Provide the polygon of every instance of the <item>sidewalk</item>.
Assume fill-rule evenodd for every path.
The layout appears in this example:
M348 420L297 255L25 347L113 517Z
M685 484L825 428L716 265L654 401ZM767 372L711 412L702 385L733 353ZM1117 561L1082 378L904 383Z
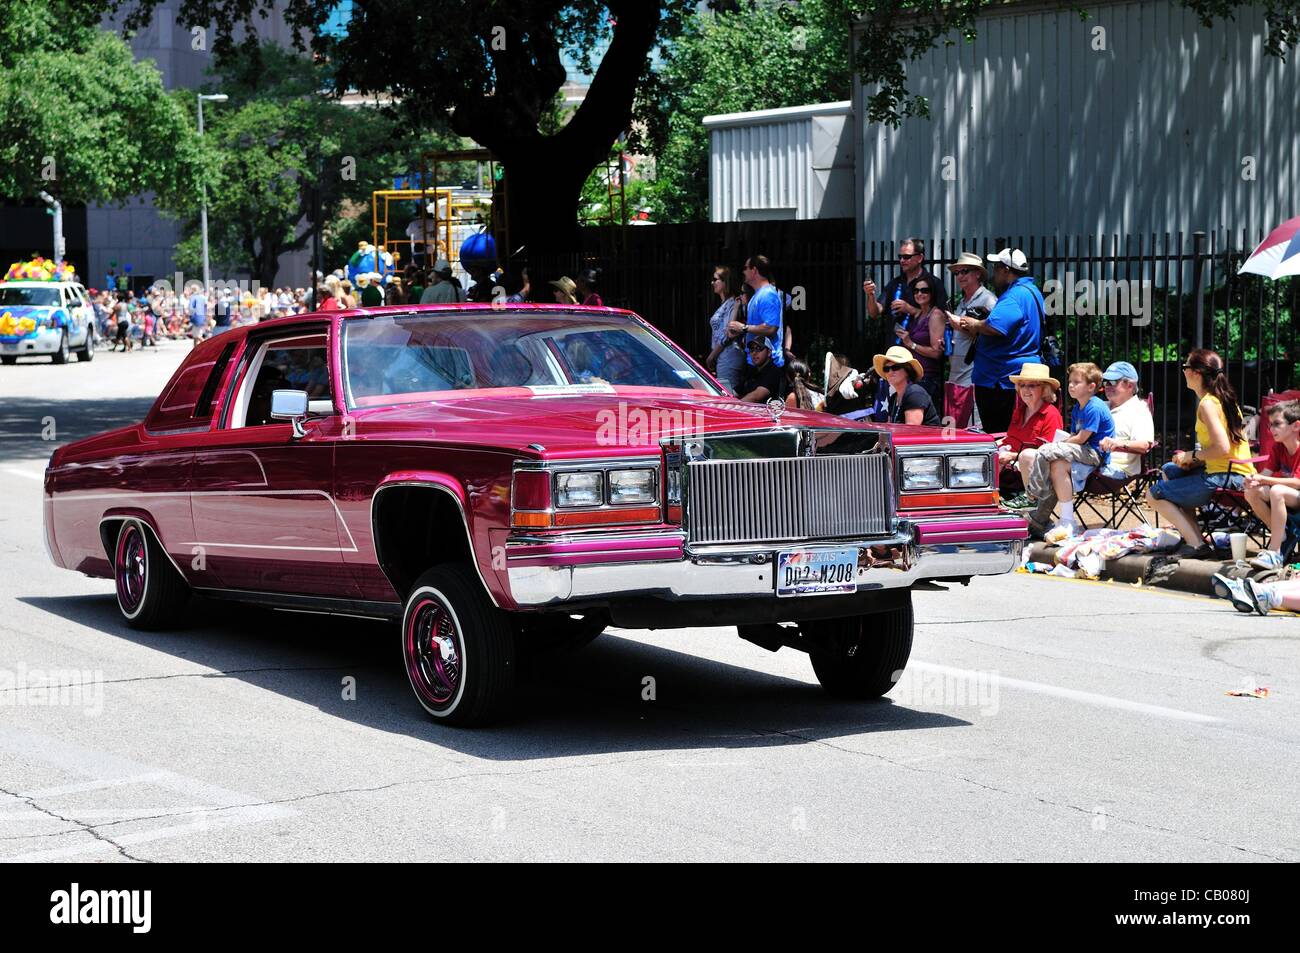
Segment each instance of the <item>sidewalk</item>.
M1132 584L1140 582L1153 588L1161 588L1207 596L1213 596L1211 579L1214 574L1222 573L1234 578L1249 576L1258 581L1271 581L1279 577L1279 570L1261 570L1247 564L1239 566L1229 557L1225 559L1171 559L1168 554L1157 553L1129 554L1106 561L1100 580ZM1054 565L1060 547L1040 541L1032 541L1028 544L1029 560Z

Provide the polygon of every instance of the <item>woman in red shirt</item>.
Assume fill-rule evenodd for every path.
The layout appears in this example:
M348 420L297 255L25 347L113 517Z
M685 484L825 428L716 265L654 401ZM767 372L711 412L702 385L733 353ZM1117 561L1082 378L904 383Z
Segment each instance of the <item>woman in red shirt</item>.
M1021 373L1009 378L1016 387L1018 397L1008 431L999 443L999 484L1019 471L1022 488L1025 482L1037 448L1054 440L1057 431L1063 429L1061 413L1055 404L1061 383L1050 376L1050 370L1046 364L1027 363L1022 366ZM1021 492L1017 497L1006 501L1006 506L1013 507L1025 495Z

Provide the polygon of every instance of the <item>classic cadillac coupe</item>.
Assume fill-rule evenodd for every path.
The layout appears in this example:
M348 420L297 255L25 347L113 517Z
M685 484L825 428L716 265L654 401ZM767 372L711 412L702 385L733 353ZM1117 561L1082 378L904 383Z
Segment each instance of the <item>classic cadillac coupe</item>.
M820 684L839 697L875 698L894 686L909 658L913 626L911 589L1010 571L1018 562L1027 526L998 508L994 443L983 433L856 423L828 415L739 402L658 330L628 311L543 305L385 307L278 319L224 333L193 348L141 423L71 443L54 452L45 476L44 539L56 565L115 581L119 611L134 628L176 626L195 594L285 609L399 620L404 667L419 703L438 721L470 726L501 717L511 707L520 653L589 641L611 624L630 627L736 626L741 637L773 651L785 645L808 653Z

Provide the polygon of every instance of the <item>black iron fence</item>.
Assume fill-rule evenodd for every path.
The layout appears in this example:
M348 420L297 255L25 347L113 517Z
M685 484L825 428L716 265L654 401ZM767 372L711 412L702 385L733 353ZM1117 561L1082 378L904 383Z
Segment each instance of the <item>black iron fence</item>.
M1210 347L1220 354L1243 405L1258 407L1264 394L1294 388L1300 336L1296 309L1300 301L1300 279L1271 280L1257 275L1238 275L1238 269L1263 237L1224 232L1067 239L1008 237L927 242L927 264L943 278L954 302L961 298L954 279L944 267L965 250L986 256L1004 247L1022 248L1048 305L1043 338L1058 378L1071 363L1089 361L1102 366L1125 359L1137 368L1144 388L1154 395L1157 433L1164 455L1179 447L1191 447L1195 401L1181 374L1182 360L1193 347ZM898 272L898 242L867 243L859 282L870 275L880 284ZM876 346L884 344L888 328L867 329Z
M1057 377L1072 363L1089 360L1103 367L1118 359L1132 362L1155 400L1157 433L1164 454L1190 444L1195 407L1179 368L1189 349L1201 345L1218 350L1244 406L1258 406L1266 393L1294 388L1300 343L1300 278L1273 280L1236 271L1263 236L1223 232L1071 238L997 237L927 241L926 267L942 277L954 306L961 294L946 267L964 250L986 256L1006 246L1023 249L1048 304L1044 334ZM708 319L718 303L709 286L714 265L725 264L738 274L746 255L762 253L774 261L776 284L796 296L795 349L819 373L824 351L844 352L860 368L892 341L892 319L867 319L861 285L868 276L882 286L898 272L898 241L867 242L861 259L855 256L851 220L682 224L583 230L584 252L528 260L536 297L539 281L593 266L601 269L604 302L637 311L698 357L709 351Z

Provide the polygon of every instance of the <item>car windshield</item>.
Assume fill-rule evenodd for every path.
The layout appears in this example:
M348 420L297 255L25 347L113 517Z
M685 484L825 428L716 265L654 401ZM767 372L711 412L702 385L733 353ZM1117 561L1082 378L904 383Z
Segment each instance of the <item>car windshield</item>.
M558 388L588 385L595 389L621 385L719 393L683 356L642 325L627 317L497 310L387 315L345 320L342 343L344 378L350 407L391 403L393 398L421 399L435 392L507 387Z
M6 285L0 287L0 306L26 305L43 306L59 306L61 302L58 287L39 287Z

